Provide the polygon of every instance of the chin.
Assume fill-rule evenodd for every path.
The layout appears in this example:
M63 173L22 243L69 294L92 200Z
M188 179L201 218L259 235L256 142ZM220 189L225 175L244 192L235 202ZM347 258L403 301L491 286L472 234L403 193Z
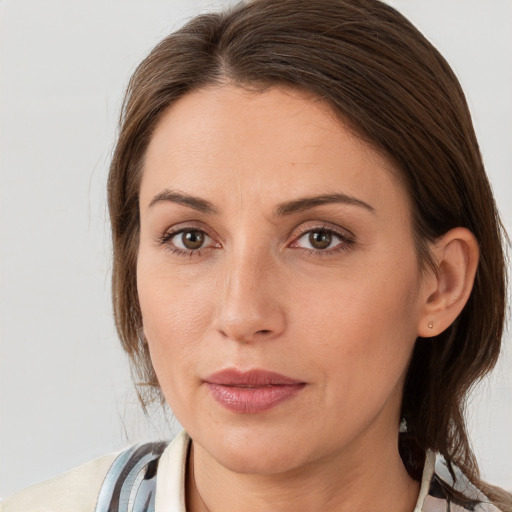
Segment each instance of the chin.
M243 450L236 451L228 448L220 454L218 461L225 467L231 471L241 474L273 475L286 473L293 470L302 465L300 457L296 450L288 452L282 449L275 450L273 446L266 445L265 447L247 447Z
M288 472L304 464L308 458L308 454L304 452L297 447L308 447L301 440L292 438L289 434L268 432L262 433L255 428L251 430L243 429L237 429L233 432L224 431L220 436L211 436L203 440L200 435L196 442L224 467L229 470L241 474L249 474L270 475Z

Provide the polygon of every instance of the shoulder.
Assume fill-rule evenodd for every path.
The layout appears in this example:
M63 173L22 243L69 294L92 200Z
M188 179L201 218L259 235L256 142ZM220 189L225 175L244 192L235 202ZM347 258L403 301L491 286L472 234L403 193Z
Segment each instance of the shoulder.
M166 483L170 482L174 485L160 486L160 499L165 504L158 509L164 510L168 509L167 493L171 489L171 501L177 500L180 506L179 510L185 510L181 506L184 502L184 470L189 437L183 431L171 442L151 442L134 445L120 452L101 457L74 469L60 476L25 489L13 495L0 504L0 512L103 512L109 510L142 512L155 509L157 470L159 475L164 473ZM160 468L160 458L163 460Z
M501 512L482 491L471 482L457 466L452 465L453 475L450 471L445 461L441 456L430 454L431 460L429 465L428 457L426 466L431 465L430 476L428 477L427 494L421 508L421 512L435 512L439 511L466 512Z
M68 512L72 510L76 512L94 510L100 489L106 474L119 454L114 453L101 457L71 470L58 477L36 484L13 495L0 504L0 512Z

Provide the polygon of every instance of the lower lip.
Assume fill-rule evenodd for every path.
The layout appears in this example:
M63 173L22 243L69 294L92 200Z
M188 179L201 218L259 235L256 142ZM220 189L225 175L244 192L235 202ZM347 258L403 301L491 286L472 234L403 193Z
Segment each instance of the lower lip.
M249 387L227 386L209 383L205 383L214 399L226 408L234 412L250 414L266 411L285 401L289 400L299 393L305 386L305 384L275 385L256 387Z

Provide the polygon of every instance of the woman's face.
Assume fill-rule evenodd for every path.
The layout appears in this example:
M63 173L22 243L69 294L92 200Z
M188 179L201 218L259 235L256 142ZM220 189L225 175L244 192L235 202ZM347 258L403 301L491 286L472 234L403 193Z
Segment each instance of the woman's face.
M274 88L257 94L229 85L213 86L186 95L166 111L156 128L147 151L140 193L141 234L137 268L137 281L144 328L156 374L169 405L202 452L228 469L242 472L275 473L338 457L353 460L366 452L372 457L387 445L395 449L404 376L423 315L425 295L413 242L409 201L387 160L337 121L325 104L294 90Z

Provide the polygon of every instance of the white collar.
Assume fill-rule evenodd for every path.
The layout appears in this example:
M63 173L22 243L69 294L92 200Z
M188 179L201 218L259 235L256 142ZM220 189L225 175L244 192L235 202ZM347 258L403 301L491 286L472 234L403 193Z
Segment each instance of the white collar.
M181 431L168 446L162 454L159 462L155 502L155 512L186 512L185 497L185 484L187 460L190 439L185 431Z
M428 449L426 456L422 477L420 489L417 502L413 512L424 512L423 506L428 495L432 478L434 474L435 468L436 457L435 453Z

